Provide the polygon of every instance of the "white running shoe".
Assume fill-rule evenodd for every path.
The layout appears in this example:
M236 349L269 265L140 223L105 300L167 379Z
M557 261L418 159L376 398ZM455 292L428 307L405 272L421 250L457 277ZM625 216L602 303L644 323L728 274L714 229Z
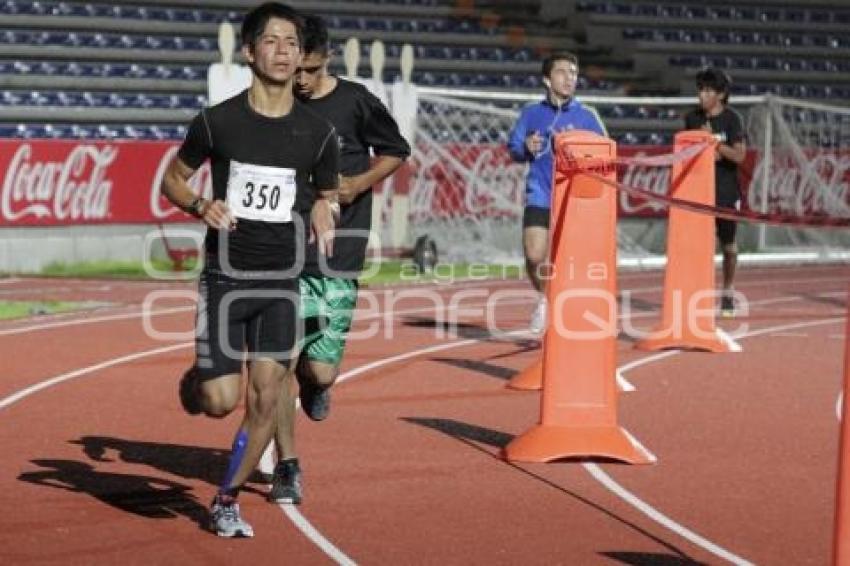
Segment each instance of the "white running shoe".
M547 302L545 297L541 296L532 314L529 326L530 331L537 334L541 334L545 329L547 322Z
M254 536L253 527L242 519L238 503L234 500L224 504L217 495L211 506L210 513L210 530L219 536L228 538L237 537L244 537L249 538Z

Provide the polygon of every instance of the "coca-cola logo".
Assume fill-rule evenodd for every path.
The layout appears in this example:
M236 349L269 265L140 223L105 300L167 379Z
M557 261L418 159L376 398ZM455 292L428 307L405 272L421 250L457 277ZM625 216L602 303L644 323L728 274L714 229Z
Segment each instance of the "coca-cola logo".
M748 202L750 209L770 213L800 216L822 216L845 217L850 216L850 155L822 153L811 155L800 152L787 154L776 152L771 155L769 175L765 178L766 160L760 159L756 166L748 191Z
M13 222L28 217L34 217L39 220L102 220L108 217L112 182L106 178L106 170L116 158L119 149L111 146L98 147L86 144L75 146L63 161L39 161L34 158L31 144L23 144L18 146L6 171L0 196L0 212L6 222Z
M179 150L178 144L169 147L161 157L151 184L149 202L150 210L153 217L160 220L179 214L185 214L171 203L161 194L161 186L167 168ZM210 198L212 194L212 181L209 163L205 162L195 173L188 182L194 193L198 195Z
M667 167L649 167L638 165L630 164L623 167L618 181L624 185L639 188L660 195L667 195L669 190L671 169ZM619 197L620 201L620 209L623 214L656 214L665 209L665 204L634 197L624 191L620 191ZM636 152L633 157L643 157L648 154L642 152Z
M411 192L411 211L414 216L499 216L517 217L521 214L525 181L525 166L513 162L504 146L482 144L475 146L445 145L421 142L414 153L414 177Z

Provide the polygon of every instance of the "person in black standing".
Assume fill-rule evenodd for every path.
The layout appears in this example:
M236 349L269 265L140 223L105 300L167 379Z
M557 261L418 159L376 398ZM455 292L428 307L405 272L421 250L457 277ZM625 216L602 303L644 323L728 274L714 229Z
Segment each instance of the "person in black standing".
M337 378L356 304L359 277L364 264L372 217L372 187L393 173L410 154L409 145L401 135L398 126L384 105L361 84L339 78L329 73L328 66L332 55L326 25L319 16L305 15L304 57L296 73L295 91L298 98L334 125L340 148L340 172L339 197L341 216L336 231L333 257L325 258L314 245L308 246L305 266L299 282L302 302L301 316L304 320L306 336L296 368L296 374L302 408L308 417L316 421L326 419L330 406L330 388ZM295 398L293 390L283 389L280 403L276 435L278 461L274 468L269 500L278 503L300 503L302 498L301 472L294 445Z
M243 357L247 358L248 372L245 415L235 437L228 467L211 507L210 529L221 537L254 536L253 527L242 519L236 500L240 487L253 471L273 433L280 390L292 381L291 367L300 333L298 277L304 260L308 228L318 245L318 253L331 255L334 224L333 209L338 183L338 144L333 126L293 96L293 77L302 57L302 18L290 7L271 1L248 12L242 24L242 51L254 74L250 88L220 104L201 111L192 122L184 142L167 170L160 190L171 202L198 217L207 225L204 268L199 281L199 300L196 327L196 361L180 382L180 398L186 412L221 418L235 410L241 398ZM213 199L209 201L196 196L186 182L207 159L211 162Z
M685 115L685 129L703 129L711 133L717 140L715 174L715 205L721 208L739 209L741 196L738 179L738 168L746 157L745 135L742 118L739 113L728 106L731 84L731 79L724 71L714 68L705 68L696 74L696 84L699 100L699 107ZM722 252L723 290L721 297L721 315L729 317L734 316L735 310L733 295L733 286L737 262L736 221L718 218L716 222L716 229Z

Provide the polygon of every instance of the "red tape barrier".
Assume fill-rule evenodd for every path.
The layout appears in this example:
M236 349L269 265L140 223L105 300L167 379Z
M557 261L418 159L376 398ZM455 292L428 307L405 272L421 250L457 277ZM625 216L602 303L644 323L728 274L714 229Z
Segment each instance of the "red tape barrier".
M785 215L750 211L742 211L703 204L681 199L667 195L661 195L646 189L618 182L594 171L604 172L621 165L656 167L668 167L680 162L691 159L713 144L701 143L689 147L677 153L653 156L637 157L621 157L611 160L594 159L589 162L584 158L585 166L580 168L574 155L562 152L560 156L567 164L568 168L580 169L582 173L598 180L607 185L637 197L702 214L708 214L728 220L761 223L770 225L824 228L850 228L850 218L841 217Z

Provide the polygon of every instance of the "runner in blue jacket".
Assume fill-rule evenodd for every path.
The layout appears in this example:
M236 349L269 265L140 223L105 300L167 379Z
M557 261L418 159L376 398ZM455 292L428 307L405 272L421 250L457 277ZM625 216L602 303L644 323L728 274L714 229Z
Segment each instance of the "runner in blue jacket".
M541 265L546 263L548 256L553 159L552 146L554 134L573 129L590 131L607 136L605 128L596 114L574 98L578 74L578 59L574 54L566 52L555 52L543 61L542 72L546 93L545 100L525 106L510 135L508 145L512 158L516 161L530 163L526 184L526 199L523 217L523 244L528 275L535 289L542 294L545 289L541 276ZM546 316L545 297L541 296L532 316L530 327L533 332L541 332L545 326Z

